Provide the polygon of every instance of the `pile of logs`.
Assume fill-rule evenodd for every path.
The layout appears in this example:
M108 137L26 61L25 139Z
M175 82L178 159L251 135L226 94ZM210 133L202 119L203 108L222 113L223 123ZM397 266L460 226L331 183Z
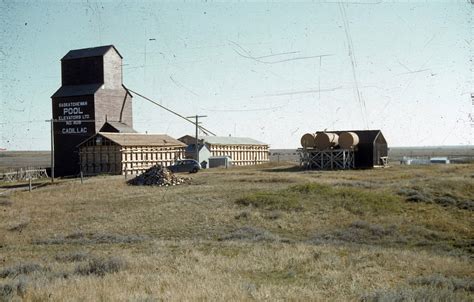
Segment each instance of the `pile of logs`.
M189 179L185 178L176 176L173 172L162 166L158 164L158 165L153 166L147 170L145 172L130 180L127 183L131 185L140 185L161 186L170 186L179 185L184 183Z

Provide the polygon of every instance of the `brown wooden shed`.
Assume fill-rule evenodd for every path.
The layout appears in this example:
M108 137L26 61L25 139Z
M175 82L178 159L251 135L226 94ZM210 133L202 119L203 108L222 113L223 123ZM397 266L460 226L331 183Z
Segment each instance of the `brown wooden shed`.
M384 159L386 159L388 155L388 145L386 140L384 136L380 130L348 130L346 131L327 131L335 133L339 135L343 132L351 132L356 133L359 138L359 144L355 147L354 158L355 168L371 168L384 165Z

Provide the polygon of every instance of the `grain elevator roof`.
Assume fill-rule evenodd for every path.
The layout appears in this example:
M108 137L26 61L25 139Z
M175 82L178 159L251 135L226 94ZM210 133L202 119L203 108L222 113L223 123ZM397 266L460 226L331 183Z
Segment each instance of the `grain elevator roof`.
M70 50L61 60L66 60L82 58L88 57L92 57L103 56L108 51L112 48L116 51L118 55L122 58L121 54L118 51L114 46L115 45L105 45L107 46L103 46L88 48L78 49L74 50Z

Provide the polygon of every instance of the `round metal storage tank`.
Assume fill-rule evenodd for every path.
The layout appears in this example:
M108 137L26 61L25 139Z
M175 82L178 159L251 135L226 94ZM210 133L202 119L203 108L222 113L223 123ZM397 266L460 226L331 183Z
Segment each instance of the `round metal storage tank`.
M358 144L359 142L359 138L357 134L353 132L342 132L339 136L339 143L340 147L344 149L348 149L352 148Z
M329 133L324 132L320 133L317 133L317 135L315 139L315 147L318 149L322 150L330 148L338 145L338 139L339 139L338 135L334 133Z
M315 139L317 135L312 133L305 133L301 138L301 143L302 147L307 148L311 148L315 147Z

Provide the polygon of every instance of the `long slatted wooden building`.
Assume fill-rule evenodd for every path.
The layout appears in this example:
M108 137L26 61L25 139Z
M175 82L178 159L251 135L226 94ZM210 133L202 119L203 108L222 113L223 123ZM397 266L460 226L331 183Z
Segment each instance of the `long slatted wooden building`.
M156 164L167 166L171 165L178 159L184 158L185 144L165 134L114 133L100 132L78 145L80 160L81 171L86 175L109 174L121 175L128 174L138 174L143 172L147 169Z
M230 137L208 136L199 137L200 150L210 150L210 157L227 156L232 159L232 164L238 166L261 164L269 161L268 155L269 145L265 143L249 138L243 137ZM188 145L186 156L189 158L194 158L195 147L195 137L187 135L178 139ZM207 161L209 156L206 158L200 151L200 156L199 158L200 162ZM201 148L202 145L206 148Z

